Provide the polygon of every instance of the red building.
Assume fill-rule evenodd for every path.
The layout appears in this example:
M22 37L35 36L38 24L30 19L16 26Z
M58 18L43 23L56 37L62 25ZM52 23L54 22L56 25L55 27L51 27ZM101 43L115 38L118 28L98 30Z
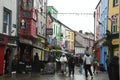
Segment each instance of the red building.
M0 34L0 74L3 74L4 72L4 59L5 47L7 45L8 41L8 36L6 35Z
M29 38L35 38L36 36L36 29L37 15L37 10L35 10L33 6L33 1L35 0L27 0L25 1L21 0L20 9L20 28L19 32L20 36L26 37Z

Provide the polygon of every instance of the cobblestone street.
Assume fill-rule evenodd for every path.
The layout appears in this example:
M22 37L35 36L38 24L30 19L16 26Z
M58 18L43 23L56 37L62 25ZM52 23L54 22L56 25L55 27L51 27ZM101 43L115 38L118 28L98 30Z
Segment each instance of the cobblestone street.
M16 74L16 77L15 75L11 76L12 75L6 75L0 76L0 80L85 80L84 72L83 74L81 74L77 71L79 71L77 68L74 76L70 76L69 78L68 74L64 75L60 74L62 73L48 74L50 75L46 74L43 75L38 73L23 74ZM106 72L99 72L99 73L93 76L93 80L109 80ZM88 80L90 80L89 78Z

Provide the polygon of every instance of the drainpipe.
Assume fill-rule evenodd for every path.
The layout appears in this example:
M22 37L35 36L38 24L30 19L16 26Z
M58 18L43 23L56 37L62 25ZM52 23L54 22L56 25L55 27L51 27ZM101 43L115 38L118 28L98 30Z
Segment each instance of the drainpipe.
M118 3L119 7L119 79L120 77L120 0L119 1L119 5Z
M17 17L17 21L16 28L17 28L16 31L16 37L17 45L19 48L19 35L20 23L20 0L17 0L17 4L16 2L17 6L17 15L16 19ZM19 53L19 49L17 51L17 53Z

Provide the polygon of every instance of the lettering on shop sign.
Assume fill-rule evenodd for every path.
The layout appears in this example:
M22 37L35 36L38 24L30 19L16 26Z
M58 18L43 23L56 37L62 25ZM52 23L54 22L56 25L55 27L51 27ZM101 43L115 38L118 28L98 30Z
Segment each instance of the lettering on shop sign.
M53 33L53 29L51 28L47 28L46 31L47 35L52 35Z
M26 39L22 39L21 37L20 42L32 45L32 41Z
M113 45L115 45L119 44L119 39L113 39L112 42Z

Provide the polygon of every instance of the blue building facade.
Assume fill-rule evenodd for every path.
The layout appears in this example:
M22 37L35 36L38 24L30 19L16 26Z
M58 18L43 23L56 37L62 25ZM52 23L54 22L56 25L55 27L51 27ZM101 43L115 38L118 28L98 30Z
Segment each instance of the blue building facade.
M104 39L106 32L108 24L108 0L101 0L101 4L100 7L101 5L100 12L100 24L101 22L100 27L100 39ZM106 64L107 50L106 46L102 45L100 47L100 64L103 64L105 70L107 70Z

